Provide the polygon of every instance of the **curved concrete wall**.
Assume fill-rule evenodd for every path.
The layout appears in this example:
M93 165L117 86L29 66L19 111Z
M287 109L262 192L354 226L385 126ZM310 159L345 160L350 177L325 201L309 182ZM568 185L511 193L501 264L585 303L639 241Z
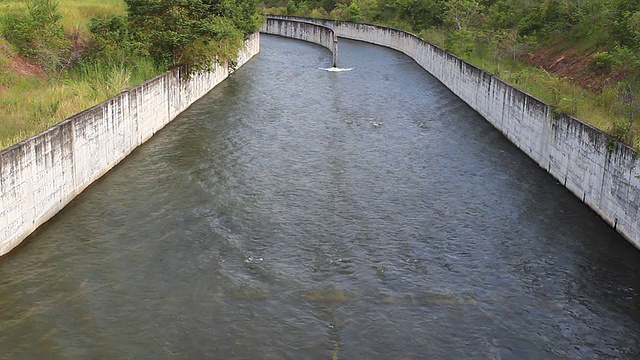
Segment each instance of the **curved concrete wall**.
M512 142L553 176L577 197L589 206L633 245L640 249L640 171L637 166L636 155L633 149L619 142L612 151L608 151L609 135L571 116L554 114L551 106L492 75L427 42L412 34L403 31L366 24L317 19L278 16L280 20L301 21L315 23L333 28L338 36L367 42L392 48L408 55L492 124Z
M338 44L338 39L334 31L329 27L304 21L289 20L285 20L268 17L259 31L263 33L282 36L310 42L320 45L328 49L332 52L333 58L332 66L337 68Z
M187 82L182 78L179 70L170 71L67 119L44 132L0 152L0 255L6 254L38 227L53 216L95 180L99 178L193 103L230 75L227 66L216 66L213 71L192 76ZM244 49L239 53L238 65L242 65L259 51L259 34L255 33L247 40Z

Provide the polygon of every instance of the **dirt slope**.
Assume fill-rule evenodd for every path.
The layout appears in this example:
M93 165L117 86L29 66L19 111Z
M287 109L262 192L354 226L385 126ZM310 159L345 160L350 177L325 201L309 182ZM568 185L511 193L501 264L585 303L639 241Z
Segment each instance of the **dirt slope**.
M614 83L622 78L623 75L615 72L607 73L600 71L594 71L590 66L591 59L598 51L589 52L587 53L574 49L567 49L558 44L554 46L540 48L525 57L525 61L531 65L538 66L555 75L561 77L565 77L575 82L585 89L598 92L607 84Z

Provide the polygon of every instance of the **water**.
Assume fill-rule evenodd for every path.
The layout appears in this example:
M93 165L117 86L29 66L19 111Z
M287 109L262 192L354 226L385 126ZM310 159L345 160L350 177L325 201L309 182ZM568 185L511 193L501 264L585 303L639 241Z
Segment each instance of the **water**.
M331 56L325 49L298 41L264 36L261 53L93 186L0 263L0 358L21 359L157 358L170 359L632 359L640 355L640 255L601 220L411 60L391 50L355 42L341 41L341 64L352 71L324 72Z

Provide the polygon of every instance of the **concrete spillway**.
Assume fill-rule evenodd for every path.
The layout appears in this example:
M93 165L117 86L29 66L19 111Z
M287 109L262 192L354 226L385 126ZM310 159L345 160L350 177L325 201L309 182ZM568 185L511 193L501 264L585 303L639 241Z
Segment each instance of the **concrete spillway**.
M478 114L407 56L387 48L341 39L341 65L355 70L341 73L322 71L331 58L325 48L296 40L264 35L258 55L170 123L87 190L11 254L0 259L0 358L17 359L321 359L627 359L640 352L639 253Z

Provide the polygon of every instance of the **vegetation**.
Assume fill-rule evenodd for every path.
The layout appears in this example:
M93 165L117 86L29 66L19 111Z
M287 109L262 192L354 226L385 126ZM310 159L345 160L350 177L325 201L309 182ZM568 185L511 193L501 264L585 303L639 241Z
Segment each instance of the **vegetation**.
M209 68L214 58L221 62L231 59L242 45L244 38L258 29L260 20L256 0L72 0L2 0L0 4L0 112L4 115L0 123L0 149L10 145L45 129L69 116L173 67L183 67L193 72Z
M56 36L53 42L65 42L68 47L55 54L62 56L70 55L72 49L77 49L90 37L86 26L91 16L101 17L124 12L124 4L119 0L87 0L77 1L67 0L55 7L46 10L53 16L40 24L33 21L33 11L38 18L40 9L33 9L36 4L27 4L17 0L2 0L0 4L0 113L4 116L0 122L0 149L10 145L38 132L83 109L102 101L105 97L94 94L104 87L100 84L108 74L104 72L101 80L88 78L81 80L68 69L61 73L53 63L38 64L37 53L29 54L29 49L22 49L6 40L12 37L11 32L12 24L27 27L29 32L37 34L48 30L57 35L61 25L63 32L63 40ZM39 36L45 42L37 47L42 49L52 45L46 36ZM21 52L28 57L20 56ZM46 62L46 57L41 61Z
M556 107L557 111L573 115L615 135L617 139L636 146L640 145L637 127L640 101L640 3L636 0L368 0L268 0L263 2L264 12L370 22L402 29L412 32L505 79ZM572 61L562 61L569 56Z

